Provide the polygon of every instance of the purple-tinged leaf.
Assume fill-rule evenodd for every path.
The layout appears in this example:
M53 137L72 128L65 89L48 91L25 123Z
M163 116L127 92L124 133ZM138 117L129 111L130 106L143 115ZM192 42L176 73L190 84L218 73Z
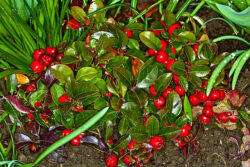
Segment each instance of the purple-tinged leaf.
M67 160L67 156L65 150L63 149L58 149L54 151L46 157L46 161L50 163L60 164L65 162Z
M93 136L85 136L81 139L81 143L86 143L98 145L98 141L99 141L97 137Z
M34 143L32 139L28 136L21 133L15 133L13 134L13 138L15 145L15 149L17 150L27 145L29 145L33 143ZM6 147L7 147L10 140L10 136L6 138L3 143L5 148Z
M239 148L239 144L237 140L238 139L236 139L233 137L229 137L228 141L230 141L234 143L238 146L238 150Z
M10 95L6 97L10 100L10 102L16 110L22 113L26 113L24 114L30 113L30 109L26 107L22 106L17 96L13 95Z
M98 141L98 145L101 150L108 151L108 146L104 140L103 139L99 139Z
M41 77L40 81L47 86L47 89L49 89L53 86L54 82L55 84L57 80L56 79L52 73L50 69L49 69L45 72L44 76Z
M33 135L38 137L40 132L40 126L34 119L30 121L25 124L26 131Z
M52 131L47 131L43 133L40 135L40 145L43 146L48 147L52 144L56 142L56 141L60 139L60 137Z

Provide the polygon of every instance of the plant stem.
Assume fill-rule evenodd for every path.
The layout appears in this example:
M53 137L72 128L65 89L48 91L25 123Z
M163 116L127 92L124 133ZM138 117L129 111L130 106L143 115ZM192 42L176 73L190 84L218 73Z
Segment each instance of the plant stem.
M217 38L216 38L212 41L215 43L223 40L232 39L241 41L245 43L250 46L250 42L249 42L242 38L238 36L231 35L227 35L225 36L221 36Z
M201 8L205 3L205 0L202 0L196 7L190 15L191 17L195 15ZM186 23L189 23L190 19L188 18L186 21Z
M176 14L176 18L178 21L181 16L184 11L185 13L185 11L190 4L193 0L187 0L178 11Z

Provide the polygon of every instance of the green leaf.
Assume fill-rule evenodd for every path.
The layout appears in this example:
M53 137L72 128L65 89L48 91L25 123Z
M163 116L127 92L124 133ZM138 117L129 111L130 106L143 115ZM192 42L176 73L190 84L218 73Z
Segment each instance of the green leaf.
M114 83L110 77L109 76L106 80L106 84L108 91L117 96L119 96L118 91L115 84Z
M176 118L175 114L171 113L167 113L166 115L167 123L170 125L172 125L174 122L175 124Z
M144 64L141 68L138 74L137 80L137 84L136 84L138 88L146 88L152 85L157 78L158 74L158 68L159 67L155 66Z
M51 66L51 71L55 78L59 80L60 82L65 83L69 77L74 77L73 70L72 72L71 68L66 65L58 64L56 65Z
M167 73L163 74L160 76L159 77L155 82L155 91L159 94L160 94L164 91L166 90L166 89L169 85L172 79L172 73Z
M84 67L82 68L78 71L76 76L76 80L81 81L87 81L91 80L97 76L98 72L95 68L89 67Z
M123 100L115 96L114 95L111 99L110 104L113 109L117 111L120 111L122 104L124 103Z
M211 69L207 66L194 66L188 71L190 72L194 75L198 77L205 77L206 76L210 73Z
M118 152L126 148L131 140L131 137L129 136L125 136L123 137L117 142L116 143L116 144L113 149L114 151Z
M14 93L15 90L16 92L17 86L18 82L17 84L17 79L15 74L11 74L13 75L9 75L7 78L7 84L6 82L7 85L6 86L8 91L12 94Z
M250 15L250 7L246 8L246 9L240 12L237 12L230 7L228 6L216 3L216 5L220 12L227 18L233 22L239 25L243 26L250 27L250 19L249 21Z
M143 91L143 89L136 88L135 90L130 92L130 97L132 101L142 108L146 105L148 101L148 97L145 91Z
M192 74L189 75L189 80L194 86L198 87L198 88L202 86L202 82L200 78Z
M196 56L195 52L191 46L185 46L185 50L184 50L186 57L187 55L188 61L189 63L193 64L194 60L195 62Z
M139 126L136 126L132 128L128 131L128 134L132 135L131 136L132 141L134 141L138 143L142 143L147 142L147 141L149 137L146 132L146 127L141 125L137 125Z
M129 127L129 122L127 118L128 117L123 117L120 121L118 127L118 128L120 135L124 135L127 131Z
M188 120L187 119L187 118L183 116L181 117L180 117L176 120L175 125L176 126L180 127L180 128L186 125Z
M75 119L75 126L78 127L85 123L87 121L96 114L96 111L92 110L84 110L83 112L76 114Z
M19 112L16 110L8 99L5 99L7 100L3 103L4 109L5 111L16 118L19 116Z
M196 40L195 34L193 32L189 31L183 31L185 32L181 32L181 33L177 35L180 37L190 42L195 42Z
M172 72L179 76L180 75L185 75L186 74L185 65L182 61L176 61L178 62L174 62L171 66L170 68Z
M61 64L70 64L75 63L81 61L79 59L74 56L66 56L61 59Z
M131 49L135 49L140 50L139 46L139 42L137 40L130 38L129 37L128 47Z
M72 129L74 125L74 118L72 114L68 113L62 113L61 116L61 122L64 127L68 129Z
M106 141L112 137L113 131L113 125L112 121L108 120L110 121L105 122L104 127L104 131L103 129L102 134L104 141Z
M71 15L72 15L74 19L78 20L78 21L83 23L85 21L86 15L86 14L82 8L78 6L72 6L71 9Z
M163 12L165 20L167 28L168 27L169 27L175 23L176 23L176 19L175 15L171 12L167 10L164 10L164 14Z
M37 91L32 93L29 98L29 102L34 106L34 103L39 102L41 102L45 96L47 92L46 90L39 90Z
M187 79L185 77L181 76L177 77L179 78L179 81L181 86L185 91L186 93L188 90L188 85L189 87Z
M95 101L94 105L94 109L99 110L100 110L108 106L108 102L103 98L99 98Z
M169 109L171 113L172 113L177 116L180 115L182 108L182 102L179 95L174 91L173 91L168 95L167 102L167 109Z
M60 104L58 100L65 92L63 87L57 83L53 85L50 90L53 100L56 105L59 105Z
M188 98L186 94L185 96L184 101L184 112L186 117L189 121L190 125L192 125L193 121L193 119L192 108Z
M154 136L158 135L159 131L159 122L155 116L150 116L150 117L147 122L146 125L146 131L148 135L152 137L153 136Z
M99 9L104 7L103 2L100 0L96 0L92 2L89 7L88 12L88 13L92 13ZM104 12L100 12L94 15L94 16L97 21L101 20L100 19L104 14Z
M134 103L132 102L128 102L124 104L123 103L121 110L121 112L129 118L134 122L138 124L142 124L145 120L145 119L142 114L142 110Z
M48 128L49 127L40 115L40 113L38 112L33 112L32 114L37 123L44 127Z
M155 50L160 50L161 48L161 42L159 38L155 36L153 32L149 31L143 31L145 32L141 32L139 36L141 41L147 46L150 48L154 49Z
M250 116L247 112L243 111L238 111L243 118L247 121L250 121Z
M180 134L181 130L182 129L176 126L169 126L165 128L162 128L159 133L159 136L161 136L165 139L163 140L168 140L172 139L176 137Z
M114 67L113 70L114 72L120 80L125 86L132 86L134 82L134 78L131 72L124 68L120 67Z

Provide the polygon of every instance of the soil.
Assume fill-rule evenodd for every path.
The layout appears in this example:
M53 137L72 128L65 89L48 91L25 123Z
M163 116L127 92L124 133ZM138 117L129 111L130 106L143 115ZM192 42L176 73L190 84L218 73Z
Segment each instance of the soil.
M165 148L160 151L154 152L154 159L150 163L145 166L150 167L177 167L186 165L192 167L212 167L216 166L221 167L225 166L232 167L241 167L241 159L233 160L228 160L237 153L237 147L233 142L228 142L228 137L235 137L241 145L242 132L239 130L230 131L219 128L212 121L204 127L205 131L203 135L198 142L200 146L200 151L199 153L188 155L186 162L179 148L175 146L173 142L166 142ZM102 154L91 147L86 145L81 145L78 147L71 146L71 144L66 144L66 151L68 155L68 160L62 164L52 164L48 163L44 160L37 166L42 167L104 167L105 165L102 159ZM249 61L244 67L237 83L237 89L242 93L246 93L248 96L242 108L250 108L250 87L249 85L250 81L246 78L250 78L250 61ZM232 35L233 32L227 24L221 21L214 21L207 24L207 30L211 38L215 38L222 35ZM233 40L226 40L218 43L220 53L226 51L231 52L237 49L245 49L249 47L241 42ZM27 147L22 150L18 151L19 156L18 159L24 161L25 163L34 162L36 158L43 150L36 153L31 153ZM216 13L206 9L203 9L197 14L205 20L212 18L219 17ZM249 41L250 41L250 35L242 37ZM4 125L0 123L1 127Z

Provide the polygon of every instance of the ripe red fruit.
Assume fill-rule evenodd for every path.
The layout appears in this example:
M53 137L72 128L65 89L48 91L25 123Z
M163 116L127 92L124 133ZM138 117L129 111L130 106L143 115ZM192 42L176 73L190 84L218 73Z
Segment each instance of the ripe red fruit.
M191 128L190 124L187 123L186 125L181 128L184 128L188 130L188 131L192 129Z
M161 31L163 30L159 29L161 30L152 30L152 32L156 35L161 35Z
M41 48L40 50L35 50L33 54L33 58L36 60L39 60L41 58L41 54L42 56L45 52L45 50Z
M198 49L200 45L199 44L195 44L194 46L193 44L193 49L195 52L197 56Z
M107 143L113 144L114 142L112 138L111 138L107 140Z
M210 120L210 118L202 114L199 116L199 118L200 122L204 124L208 124Z
M150 140L150 144L153 148L153 150L159 150L163 148L164 146L164 141L162 137L160 136L155 136Z
M203 109L202 114L203 114L208 117L214 116L213 115L213 111L212 107L208 106L205 106Z
M179 139L178 139L176 144L177 144L178 147L182 147L186 145L186 143L184 143Z
M131 163L131 160L129 155L125 155L123 158L123 162L128 165Z
M200 100L198 96L199 95L193 94L192 94L189 99L191 105L196 106L200 104Z
M118 55L118 52L115 50L112 51L116 54L114 55Z
M28 116L29 120L33 120L34 118L32 114L33 113L28 113Z
M59 98L58 102L59 100L59 103L68 102L70 102L72 98L66 94L64 94Z
M76 137L77 139L81 140L85 135L85 133L82 133Z
M106 158L106 165L109 167L114 167L118 164L118 160L117 156L116 156L112 154L110 155Z
M176 28L181 28L181 26L177 23L172 25L171 25L168 30L168 32L171 36L172 34Z
M107 94L104 94L101 96L106 97L107 97Z
M220 94L218 90L212 90L210 94L211 95L209 95L212 100L216 100L220 99Z
M229 118L230 122L237 122L237 118L238 120L237 116L233 115L230 117Z
M112 97L114 95L110 92L109 92L106 94L110 97Z
M128 38L132 38L133 34L134 33L130 30L125 30L124 32L127 34Z
M207 85L208 81L203 81L202 84L202 88L205 89Z
M148 52L150 56L153 56L157 54L157 51L153 50L155 49L149 48Z
M165 66L167 66L168 60L166 60L161 63Z
M81 141L77 138L75 138L71 140L71 144L74 146L79 146L80 142Z
M161 40L161 51L165 51L167 47L167 43L163 40Z
M168 97L169 93L171 93L172 90L173 92L173 88L169 88L171 87L168 88L164 91L162 95L166 98Z
M181 86L177 85L174 90L181 96L185 95L185 91Z
M42 104L42 102L37 102L35 103L34 104L35 107L40 107Z
M177 51L176 50L174 47L170 47L170 49L172 52L172 53L176 54Z
M176 85L180 85L180 82L178 76L174 74L173 77L174 82Z
M33 143L29 145L29 149L33 152L37 152L39 149L40 148Z
M154 88L155 85L154 84L149 87L150 89L150 95L154 96L158 94L157 93L155 90L155 86Z
M217 100L222 101L223 101L225 97L225 94L224 90L218 90L220 95L220 98Z
M34 91L35 89L35 87L31 85L29 85L28 87L27 85L26 92L27 93L29 93Z
M145 121L143 125L146 126L146 124L148 120L150 117L150 115L148 115L145 117Z
M167 60L168 58L168 54L167 53L163 51L159 51L156 56L156 61L160 63L161 63Z
M164 105L165 103L165 98L163 97L158 97L160 98L154 101L154 105L157 107L160 107Z
M63 137L69 135L72 131L70 129L65 129L65 131L64 129L62 133Z
M133 141L129 141L131 142L128 144L128 150L131 150L129 151L133 150L133 148L137 143Z
M42 65L39 61L36 60L34 61L30 64L30 66L32 69L32 71L39 73L41 73L44 69L43 63Z
M181 128L181 133L179 135L180 137L184 137L188 135L189 133L189 129L188 131L189 127L187 126L185 126Z
M56 54L57 50L56 48L47 46L46 49L46 53L50 54L48 55L52 55Z
M204 93L202 91L198 93L198 94L200 101L204 102L208 100L208 96Z
M169 58L166 66L168 71L171 71L171 65L176 61L172 58Z
M43 55L41 58L41 61L44 66L48 66L52 63L53 59L51 56L47 55Z
M230 120L229 119L228 115L224 112L222 113L220 113L218 117L219 121L222 123L226 123Z
M215 101L209 100L208 100L204 102L204 106L208 106L213 107L215 105Z

